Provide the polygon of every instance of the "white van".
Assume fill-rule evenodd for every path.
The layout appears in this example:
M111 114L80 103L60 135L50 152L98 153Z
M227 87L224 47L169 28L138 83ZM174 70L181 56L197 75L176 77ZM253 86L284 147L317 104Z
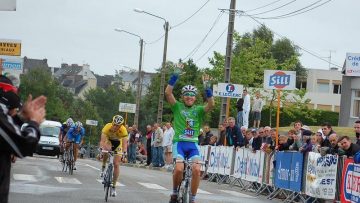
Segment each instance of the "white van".
M56 121L45 120L45 121L41 123L39 127L41 136L37 147L36 152L38 154L56 156L60 155L59 137L61 125L61 123Z

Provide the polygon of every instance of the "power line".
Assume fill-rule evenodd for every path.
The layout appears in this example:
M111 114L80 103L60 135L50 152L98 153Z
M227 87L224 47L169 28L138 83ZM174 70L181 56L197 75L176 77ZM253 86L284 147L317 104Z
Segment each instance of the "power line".
M298 15L312 10L332 1L333 0L328 0L320 4L319 3L324 0L317 0L317 1L309 5L297 10L293 11L292 12L277 16L267 17L255 17L257 16L246 14L249 16L253 17L257 19L277 19L286 18ZM315 5L318 4L320 5ZM308 10L305 10L306 9ZM303 11L304 10L306 11ZM300 12L301 11L303 12Z
M289 39L292 44L297 47L309 54L321 60L338 67L341 68L343 67L339 65L327 60L322 57L319 56L319 55L304 48L299 45L295 44L292 40ZM271 29L267 26L266 27L268 28L276 35L282 38L286 38L286 37L278 33ZM249 15L246 15L249 17L259 24L262 25L266 25L263 23L259 22L256 18Z
M253 16L254 16L263 14L271 12L279 9L291 4L295 2L297 0L293 0L289 2L278 7L271 9L267 11L262 12L253 14L249 14Z
M149 45L154 44L161 40L165 35L164 33L162 36L155 40L148 43L145 43Z
M185 23L186 22L199 12L210 0L207 0L202 6L191 15L183 21L171 27L170 29L173 29Z
M197 59L195 63L199 62L213 47L219 40L223 35L227 29L228 28L227 25L223 31L219 36L214 42L206 51L206 52Z
M219 14L212 25L210 29L203 38L195 47L184 59L185 61L187 58L191 58L199 49L210 33L218 22L222 16L224 12L220 12Z
M247 12L249 12L254 11L259 9L264 8L271 5L276 3L282 0L278 0L274 1L268 4L252 9L244 11Z

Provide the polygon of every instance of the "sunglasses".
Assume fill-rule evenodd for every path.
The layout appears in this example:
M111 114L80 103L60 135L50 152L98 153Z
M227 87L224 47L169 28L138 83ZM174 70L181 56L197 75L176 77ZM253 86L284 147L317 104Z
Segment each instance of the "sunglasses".
M186 92L182 95L185 96L194 97L197 95L195 93L191 92Z
M6 92L10 91L15 93L16 95L18 92L18 88L16 88L16 87L6 83L0 82L0 88L5 92Z

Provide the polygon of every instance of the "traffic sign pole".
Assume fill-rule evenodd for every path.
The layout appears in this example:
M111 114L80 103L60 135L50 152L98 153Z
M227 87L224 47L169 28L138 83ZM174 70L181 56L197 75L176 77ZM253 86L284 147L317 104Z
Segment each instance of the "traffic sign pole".
M276 126L276 146L278 146L279 134L279 129L280 113L280 103L281 89L278 89L277 92L277 111Z

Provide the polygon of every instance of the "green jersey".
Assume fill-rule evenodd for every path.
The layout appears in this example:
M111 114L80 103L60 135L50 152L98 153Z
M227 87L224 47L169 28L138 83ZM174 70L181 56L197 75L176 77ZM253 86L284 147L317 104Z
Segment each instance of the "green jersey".
M184 103L178 101L177 100L175 104L171 106L171 109L174 115L174 123L175 135L173 139L173 142L185 141L190 142L198 142L198 138L201 126L204 119L205 111L205 110L204 106L194 105L191 107L186 107Z

